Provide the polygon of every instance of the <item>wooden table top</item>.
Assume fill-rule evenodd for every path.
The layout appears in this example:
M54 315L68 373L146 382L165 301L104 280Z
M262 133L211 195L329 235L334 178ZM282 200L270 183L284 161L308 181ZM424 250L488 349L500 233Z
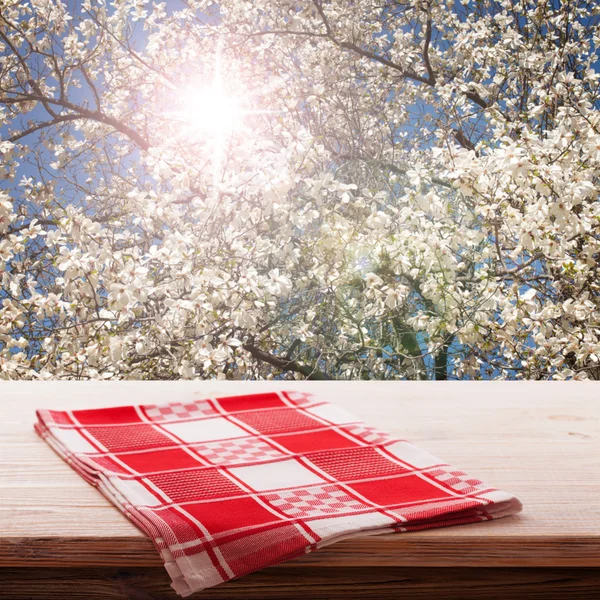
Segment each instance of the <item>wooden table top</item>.
M252 393L269 389L307 389L339 404L371 424L410 441L489 484L517 495L525 506L522 514L495 521L427 531L346 540L285 564L289 567L416 566L488 567L493 566L565 566L600 567L600 384L577 382L171 382L0 382L0 405L4 413L0 422L0 566L158 566L162 564L152 543L96 490L85 482L34 433L35 408L77 409L126 404L198 399L206 395Z

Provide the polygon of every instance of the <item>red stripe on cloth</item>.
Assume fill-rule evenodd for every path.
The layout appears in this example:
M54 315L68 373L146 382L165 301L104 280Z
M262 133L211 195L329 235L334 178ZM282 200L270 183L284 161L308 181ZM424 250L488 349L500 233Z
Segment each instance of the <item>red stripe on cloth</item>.
M35 429L85 480L98 487L122 512L151 537L179 594L185 596L228 580L295 557L351 536L409 531L489 520L518 512L522 505L515 497L488 486L413 445L363 423L340 407L305 393L289 391L223 398L67 412L39 410Z

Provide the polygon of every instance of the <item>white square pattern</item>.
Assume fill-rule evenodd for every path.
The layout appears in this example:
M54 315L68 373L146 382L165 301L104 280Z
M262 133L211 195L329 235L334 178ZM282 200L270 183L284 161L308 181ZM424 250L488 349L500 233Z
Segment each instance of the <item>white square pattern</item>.
M112 481L112 483L117 490L122 493L125 498L132 504L136 506L153 506L160 505L162 501L153 494L140 482L133 480L122 480L115 477Z
M306 409L306 412L333 424L343 424L357 422L359 419L339 406L332 404L323 404L318 406Z
M396 524L395 520L378 512L371 513L345 516L320 518L312 520L307 523L311 530L319 536L323 543L319 546L326 545L327 540L336 541L335 537L351 531L354 536L360 531L364 531L374 529L375 534L389 533L386 527L391 527Z
M176 436L183 441L188 443L214 441L223 439L243 437L250 435L245 430L233 423L222 417L216 417L201 420L161 424L164 429Z
M271 504L290 517L304 517L338 514L370 508L350 495L338 486L332 485L326 485L271 493L263 497Z
M53 434L70 452L77 453L94 453L99 451L95 447L91 445L89 441L84 437L75 429L60 429L55 427L51 429Z
M217 413L207 400L197 400L186 403L172 403L157 405L150 405L145 407L146 414L151 420L158 421L174 421L187 419L209 415Z
M414 467L421 469L431 467L435 465L446 464L436 457L420 449L408 442L404 442L402 441L386 446L386 450L402 461Z
M237 439L211 442L200 445L194 446L194 449L211 463L220 465L259 462L275 458L280 458L286 455L275 448L273 448L263 441L255 438L239 438Z
M386 432L377 429L364 424L348 425L344 429L365 442L372 445L382 444L392 439L392 436Z
M316 401L316 398L314 394L303 392L293 391L288 392L283 393L294 405L299 406L311 403Z
M462 493L471 493L476 491L478 486L482 486L483 482L480 480L475 478L460 470L436 469L428 472L431 475L437 480L442 482L449 486L453 489Z
M324 482L326 481L294 459L289 459L271 463L230 468L229 472L239 479L253 490L259 492L284 488L307 486Z
M224 580L215 567L209 554L205 551L194 553L188 556L183 560L178 563L184 576L194 582L194 588L199 590L217 585L223 582ZM189 595L186 589L185 595Z

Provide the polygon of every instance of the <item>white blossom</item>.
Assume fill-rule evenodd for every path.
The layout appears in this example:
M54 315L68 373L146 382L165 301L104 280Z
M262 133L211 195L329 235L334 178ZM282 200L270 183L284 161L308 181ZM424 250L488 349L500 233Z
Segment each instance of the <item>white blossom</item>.
M599 201L600 135L597 10L594 4L481 2L474 11L461 2L410 2L394 12L374 0L315 2L266 0L221 0L218 18L207 18L209 2L190 2L171 12L163 2L128 0L68 4L34 0L3 7L3 33L10 41L0 54L0 345L0 378L250 378L305 377L306 367L320 377L388 379L403 378L600 378L600 205ZM209 114L194 114L208 93L213 93ZM132 38L135 23L145 34Z

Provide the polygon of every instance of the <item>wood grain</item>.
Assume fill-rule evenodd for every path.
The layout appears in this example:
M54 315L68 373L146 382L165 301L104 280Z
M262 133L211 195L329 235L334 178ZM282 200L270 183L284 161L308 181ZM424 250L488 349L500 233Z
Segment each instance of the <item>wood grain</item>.
M32 432L35 408L75 409L124 404L196 399L211 394L251 393L268 389L309 389L339 404L375 426L412 441L485 482L516 494L524 502L524 513L498 521L423 532L347 540L270 570L314 570L318 568L489 567L600 567L600 385L592 383L526 382L298 382L282 384L278 382L0 382L0 401L4 412L0 428L0 567L155 567L161 564L150 541L93 488L87 484Z
M596 600L600 592L600 569L555 568L535 569L511 568L467 568L445 569L417 568L361 568L295 569L283 567L277 570L270 568L204 591L197 595L203 600L319 600L374 599L447 600L494 600L507 597L531 600ZM0 569L3 596L12 600L112 600L175 600L179 598L169 586L170 580L164 569L141 568L127 569L23 569Z

